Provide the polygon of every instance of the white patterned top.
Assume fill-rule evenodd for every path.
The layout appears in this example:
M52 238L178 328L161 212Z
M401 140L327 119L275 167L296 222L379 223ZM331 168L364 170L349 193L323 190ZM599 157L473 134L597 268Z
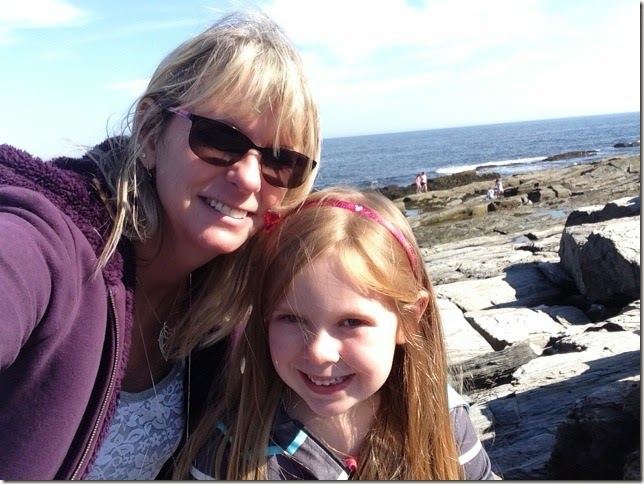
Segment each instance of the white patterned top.
M170 373L154 387L138 393L121 392L114 415L110 423L109 431L98 452L97 458L85 478L89 480L150 480L155 478L166 461L178 447L184 428L183 405L183 376L185 364L181 361L176 363Z

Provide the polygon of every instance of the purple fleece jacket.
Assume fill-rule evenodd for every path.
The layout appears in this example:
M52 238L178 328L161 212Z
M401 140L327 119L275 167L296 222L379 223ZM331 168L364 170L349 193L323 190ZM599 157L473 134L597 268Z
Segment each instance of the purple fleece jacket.
M127 362L134 307L135 258L131 242L123 241L97 279L90 276L112 226L112 221L95 188L94 182L101 179L97 166L89 159L58 158L47 163L9 145L0 145L0 480L20 480L79 479L85 475L109 426ZM186 428L193 429L201 416L211 388L218 384L229 343L225 340L194 352L187 360L188 368L184 376L184 405L190 418ZM169 479L174 461L171 457L157 478ZM195 271L193 279L200 281L200 271ZM97 149L108 150L106 140ZM176 454L185 442L185 436Z
M103 271L102 277L92 278L91 273L111 226L111 220L91 181L96 176L97 167L89 160L58 159L48 163L7 145L0 145L0 480L19 480L69 479L82 477L105 431L114 408L127 357L132 318L134 267L131 246L125 242Z

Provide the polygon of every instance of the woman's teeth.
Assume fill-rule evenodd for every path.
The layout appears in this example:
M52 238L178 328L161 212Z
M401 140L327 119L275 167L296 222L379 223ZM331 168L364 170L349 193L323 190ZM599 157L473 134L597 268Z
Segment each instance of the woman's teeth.
M343 381L346 377L338 377L330 379L320 380L309 376L310 381L319 386L328 386L337 384Z
M231 217L237 219L244 219L247 215L247 211L240 210L234 209L226 205L219 201L212 199L207 199L208 204L213 208L223 214Z

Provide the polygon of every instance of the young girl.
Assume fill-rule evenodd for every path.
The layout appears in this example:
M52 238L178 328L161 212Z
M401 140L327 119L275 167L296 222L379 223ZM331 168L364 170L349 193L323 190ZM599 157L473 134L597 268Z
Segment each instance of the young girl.
M204 479L367 479L372 480L494 478L488 458L469 419L465 402L448 387L445 349L434 292L409 224L394 204L378 193L334 188L313 193L299 209L271 217L254 248L255 260L251 272L252 310L232 352L224 379L215 393L218 398L187 445L176 477Z

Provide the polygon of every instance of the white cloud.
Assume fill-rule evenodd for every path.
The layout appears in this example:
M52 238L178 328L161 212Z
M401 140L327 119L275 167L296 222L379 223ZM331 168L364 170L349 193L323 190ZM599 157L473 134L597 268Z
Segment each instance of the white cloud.
M289 0L276 0L266 7L266 11L280 22L297 43L306 46L322 46L330 51L339 61L349 62L366 57L383 49L401 47L431 48L455 44L465 46L474 51L486 46L504 43L513 38L526 39L537 38L547 26L538 7L539 3L532 0L515 1L511 0L465 1L427 1L415 6L403 0L391 0L386 2L375 2L367 0L328 0L314 4Z
M85 12L61 0L24 0L14 1L6 0L0 9L0 46L5 46L17 42L16 30L62 26L76 24L85 20L86 16Z
M0 25L6 28L30 28L47 27L59 25L64 25L78 20L84 16L83 11L61 0L21 0L17 1L5 2L0 12Z
M376 127L376 120L386 118L396 120L402 129L420 129L445 125L458 125L637 110L639 105L639 5L633 0L594 1L504 0L432 0L411 2L400 0L381 2L362 0L328 0L314 4L289 0L275 0L262 7L282 25L301 50L322 110L326 134L386 129L384 125Z

